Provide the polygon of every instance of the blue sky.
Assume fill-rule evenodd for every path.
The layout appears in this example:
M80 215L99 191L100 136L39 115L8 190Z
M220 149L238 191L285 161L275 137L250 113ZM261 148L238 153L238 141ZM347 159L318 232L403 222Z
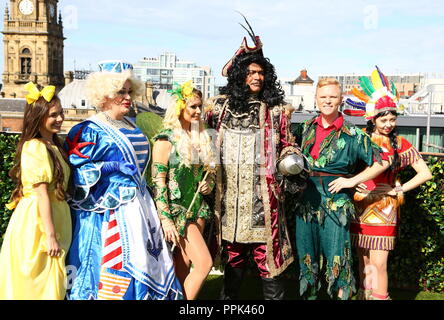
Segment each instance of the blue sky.
M274 65L280 78L296 78L300 69L307 68L310 76L316 81L319 74L346 73L370 73L376 63L385 73L403 72L408 73L444 73L444 3L440 0L375 0L371 1L357 0L285 0L281 1L249 0L190 0L186 1L166 0L161 1L143 0L120 1L102 0L61 0L58 4L64 18L65 50L65 70L72 70L75 64L77 68L96 68L97 61L105 59L123 59L133 63L144 57L154 57L164 51L175 52L180 59L196 61L198 65L211 67L219 83L225 82L220 75L221 69L237 48L246 32L237 24L243 20L234 10L240 11L245 14L264 44L264 52ZM1 0L2 11L9 1ZM3 58L0 63L0 68L3 73ZM1 52L4 44L0 42Z

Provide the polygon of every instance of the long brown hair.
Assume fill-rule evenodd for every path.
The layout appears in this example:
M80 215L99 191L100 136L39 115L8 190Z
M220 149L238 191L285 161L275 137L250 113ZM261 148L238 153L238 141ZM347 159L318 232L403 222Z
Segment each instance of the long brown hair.
M27 104L24 113L22 133L18 144L15 159L15 164L8 174L17 185L15 189L12 193L12 200L18 202L23 195L23 187L21 179L21 156L24 143L33 139L38 139L45 144L54 168L54 174L53 174L56 186L55 190L56 196L58 200L65 200L65 192L63 187L64 175L62 166L57 156L50 143L43 139L40 133L40 128L49 115L49 110L56 105L61 106L60 99L55 95L49 103L42 96L33 104ZM54 134L53 141L67 163L68 163L68 159L61 142L57 134Z

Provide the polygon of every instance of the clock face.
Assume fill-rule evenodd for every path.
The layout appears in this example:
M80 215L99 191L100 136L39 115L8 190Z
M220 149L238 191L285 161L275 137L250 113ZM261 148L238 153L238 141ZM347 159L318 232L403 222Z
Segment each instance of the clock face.
M27 15L31 14L32 13L34 9L34 5L32 1L28 0L22 0L19 4L19 9L22 14Z

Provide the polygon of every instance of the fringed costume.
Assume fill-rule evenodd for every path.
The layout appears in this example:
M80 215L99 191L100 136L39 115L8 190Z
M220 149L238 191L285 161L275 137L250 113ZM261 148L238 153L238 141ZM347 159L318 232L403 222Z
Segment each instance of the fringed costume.
M396 130L397 106L399 96L395 84L386 77L377 66L370 77L360 77L360 86L363 91L353 88L353 94L361 101L357 102L349 98L345 102L355 109L345 109L344 113L356 116L364 116L367 121L367 131L371 136L372 141L382 148L390 163L390 168L372 180L365 182L366 188L358 187L354 196L355 205L358 213L351 225L351 235L354 246L358 248L359 271L361 283L357 299L362 300L391 300L388 291L387 252L394 249L396 236L404 190L397 176L400 171L418 161L423 162L419 153L405 138L397 136ZM368 266L376 267L377 271L368 273L366 270ZM377 251L386 251L385 253Z
M394 250L397 225L399 217L399 208L403 201L403 194L399 193L395 196L391 196L384 193L380 194L373 192L377 184L384 184L393 187L401 184L395 180L399 171L417 161L421 156L417 150L403 137L396 136L397 152L400 161L398 167L393 165L395 152L390 139L390 135L383 135L373 132L371 136L372 141L379 146L388 157L392 169L386 171L376 178L365 183L369 192L365 193L355 192L354 199L358 214L351 225L351 232L353 244L359 247L372 250ZM345 109L344 113L354 116L364 116L368 123L374 122L377 117L383 114L390 113L396 114L399 95L394 84L382 72L377 66L370 77L360 77L360 86L363 91L353 88L352 93L361 101L357 102L349 98L345 102L355 109Z
M400 212L399 208L403 201L403 195L392 196L384 194L377 194L370 192L375 189L376 184L386 184L394 187L397 183L396 178L398 171L387 170L382 174L374 179L366 182L369 193L362 193L356 192L354 198L356 209L358 214L356 219L353 220L350 227L353 246L373 250L393 250L395 245L395 241ZM398 152L400 159L400 170L410 165L422 157L415 147L403 137L398 136ZM394 151L391 145L389 137L372 133L372 141L381 147L383 151L388 153L390 164L393 160Z

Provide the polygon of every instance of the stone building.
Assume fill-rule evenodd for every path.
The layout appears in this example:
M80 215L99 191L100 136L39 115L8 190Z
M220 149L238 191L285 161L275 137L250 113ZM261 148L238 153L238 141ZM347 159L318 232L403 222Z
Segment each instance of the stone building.
M55 85L59 91L64 84L63 63L63 55L64 41L62 20L61 15L57 18L57 10L58 0L9 0L9 7L5 8L4 21L4 28L2 32L4 36L4 63L2 95L6 98L23 98L26 94L23 85L30 81L42 86L50 84Z
M300 71L300 75L294 80L292 84L294 85L305 86L311 86L314 84L314 80L313 80L308 76L308 72L305 68Z
M86 77L92 70L79 70L63 72L63 55L64 41L62 20L61 16L57 17L57 10L58 0L11 0L5 10L3 35L4 47L4 64L3 81L0 102L0 132L22 132L24 109L26 105L24 84L31 81L42 87L49 85L55 85L64 110L65 118L61 133L67 133L71 127L97 113L97 109L89 103L86 97L85 88ZM145 81L145 90L143 94L135 99L129 116L133 118L140 112L153 112L159 115L163 115L167 106L172 102L166 89L154 88L152 81Z
M295 110L299 112L308 111L312 111L315 109L314 104L315 89L314 82L308 75L308 71L304 67L300 72L299 76L295 79L280 79L282 87L285 93L285 101L293 106Z

